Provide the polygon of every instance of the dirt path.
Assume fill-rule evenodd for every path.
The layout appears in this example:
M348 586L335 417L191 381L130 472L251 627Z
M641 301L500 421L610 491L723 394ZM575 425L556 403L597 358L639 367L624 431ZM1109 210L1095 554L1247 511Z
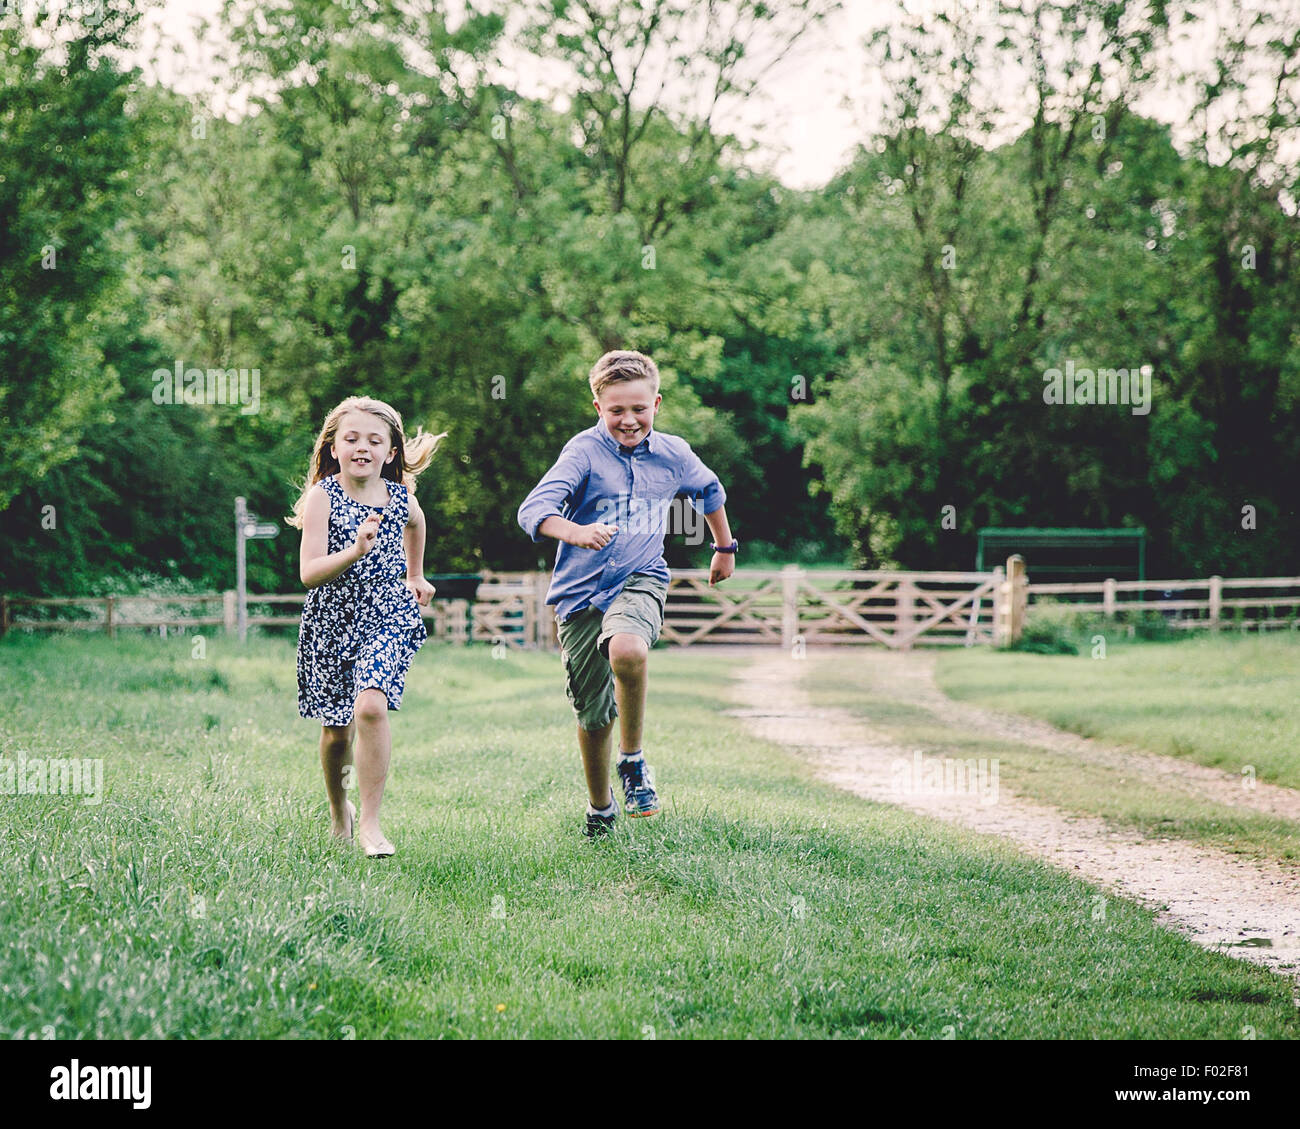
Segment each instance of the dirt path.
M1271 863L1247 860L1177 839L1149 840L1136 832L1114 829L1099 818L1075 815L1016 796L999 783L995 803L978 794L938 794L899 787L899 765L912 762L914 752L844 709L814 707L800 680L826 658L812 653L800 663L783 650L753 648L747 656L753 661L737 675L732 715L743 718L756 735L791 746L815 764L821 777L854 793L1010 839L1035 856L1158 911L1158 920L1205 946L1258 962L1300 980L1300 876ZM1075 760L1133 771L1135 780L1147 780L1226 803L1300 821L1300 793L1262 783L1248 791L1234 775L1171 758L1108 749L1038 721L987 710L948 699L933 682L934 656L923 652L902 654L855 648L850 660L864 666L872 691L927 709L950 728L1069 753Z

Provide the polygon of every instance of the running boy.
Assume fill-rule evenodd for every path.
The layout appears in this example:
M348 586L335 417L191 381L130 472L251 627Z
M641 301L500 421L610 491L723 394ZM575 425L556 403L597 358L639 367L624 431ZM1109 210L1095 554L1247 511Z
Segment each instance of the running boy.
M589 795L585 835L603 835L613 826L618 810L610 786L610 741L615 717L620 718L620 749L617 766L624 794L624 809L630 817L654 816L660 804L646 770L642 742L648 651L660 635L670 574L662 555L669 507L676 496L684 494L704 517L714 538L710 585L731 576L738 544L732 537L723 506L727 494L718 479L681 438L652 430L653 419L661 404L658 369L649 357L634 351L612 351L599 358L588 376L598 423L568 440L555 463L519 507L518 524L536 541L549 536L560 542L546 603L555 605L567 693L577 717L579 746Z

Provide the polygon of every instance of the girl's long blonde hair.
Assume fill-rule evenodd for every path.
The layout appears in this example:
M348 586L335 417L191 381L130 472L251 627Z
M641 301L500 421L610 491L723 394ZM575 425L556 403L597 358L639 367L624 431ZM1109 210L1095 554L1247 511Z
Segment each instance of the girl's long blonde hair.
M419 430L409 441L405 438L401 416L394 408L382 401L367 396L354 396L346 399L329 412L317 440L310 460L308 473L292 512L286 519L289 525L301 529L303 524L303 512L309 493L318 482L340 471L340 464L330 451L341 420L349 411L360 411L375 415L388 426L393 446L397 449L396 458L381 466L381 477L404 484L414 492L418 476L429 466L434 452L446 433L435 435Z

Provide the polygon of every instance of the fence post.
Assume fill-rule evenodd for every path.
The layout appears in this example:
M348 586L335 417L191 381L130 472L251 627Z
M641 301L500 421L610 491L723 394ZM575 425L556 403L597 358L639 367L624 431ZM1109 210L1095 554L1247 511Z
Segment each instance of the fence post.
M531 648L536 634L536 604L534 584L535 580L534 576L526 574L522 579L523 590L521 596L521 611L523 619L519 643L521 648Z
M1209 591L1209 622L1212 630L1219 630L1222 610L1222 576L1215 575L1210 578Z
M907 651L912 649L914 641L911 636L914 619L916 586L909 578L899 581L897 592L894 640L895 649Z
M1103 615L1110 620L1116 616L1116 580L1108 577L1104 582L1103 593Z
M114 615L114 606L115 598L110 596L106 598L106 630L109 637L115 638Z
M449 628L449 635L453 642L465 645L468 641L468 632L467 617L468 601L461 599L450 601L448 620Z
M549 651L554 649L554 617L545 601L549 585L549 574L545 571L540 571L535 575L536 629L536 644L541 649Z
M1011 584L1009 578L1003 577L994 590L993 642L995 646L1000 647L1006 646L1009 640L1009 628L1011 616L1010 599Z
M237 629L237 595L233 589L223 591L223 628L226 633L233 635Z
M993 567L994 581L990 593L990 611L989 640L994 646L999 645L1000 631L1000 614L1002 586L1005 580L1005 573L1004 566L1000 564Z
M0 596L0 637L3 637L9 629L10 623L10 611L9 598L7 596Z
M802 570L796 565L785 565L782 570L782 646L787 649L791 648L799 634L798 619L798 591Z
M995 643L1004 646L1017 642L1022 635L1027 604L1027 582L1024 559L1017 553L1008 558L1006 568L1006 578L998 589L999 597L995 622Z
M1012 584L1012 606L1011 639L1013 643L1019 640L1023 633L1027 613L1028 593L1028 580L1024 558L1016 553L1008 561L1008 574Z

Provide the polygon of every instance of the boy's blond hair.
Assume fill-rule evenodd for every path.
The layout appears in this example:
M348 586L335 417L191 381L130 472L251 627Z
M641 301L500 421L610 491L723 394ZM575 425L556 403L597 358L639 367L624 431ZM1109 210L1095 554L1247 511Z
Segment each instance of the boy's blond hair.
M657 395L660 383L659 372L653 360L640 352L625 350L616 350L605 353L595 364L587 377L594 397L598 398L606 387L613 383L645 379L650 380Z

